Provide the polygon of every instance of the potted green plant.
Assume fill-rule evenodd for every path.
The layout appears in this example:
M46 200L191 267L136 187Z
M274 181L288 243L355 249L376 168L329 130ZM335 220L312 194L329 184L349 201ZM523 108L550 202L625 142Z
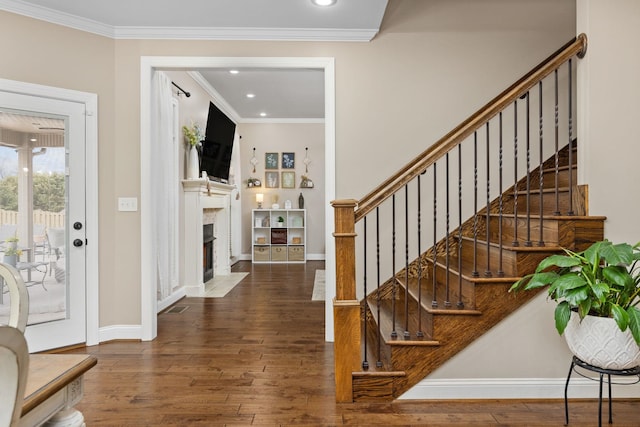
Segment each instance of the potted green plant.
M552 255L541 261L533 273L522 278L512 285L509 291L530 290L548 286L548 296L557 303L554 315L556 328L559 334L564 335L571 352L582 360L595 366L612 369L626 369L640 364L640 270L640 242L634 246L624 243L616 244L606 240L594 243L585 251L575 252L565 249L565 255ZM605 349L591 349L581 337L587 335L590 342L595 342L594 336L595 332L592 328L602 330ZM620 360L620 352L625 353L629 356L626 361ZM611 341L614 336L625 342L615 344ZM602 324L610 325L611 330L604 331ZM608 360L617 357L619 360Z
M279 216L277 220L278 227L283 227L284 225L284 218L281 216Z
M15 267L19 259L22 254L22 250L17 247L18 238L12 237L6 240L7 243L4 249L3 263L11 265Z

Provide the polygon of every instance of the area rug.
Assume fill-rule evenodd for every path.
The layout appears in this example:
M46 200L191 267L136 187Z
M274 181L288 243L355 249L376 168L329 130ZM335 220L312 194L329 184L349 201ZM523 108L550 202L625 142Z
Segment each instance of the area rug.
M316 270L315 274L314 285L312 296L312 301L325 301L325 270Z
M244 272L233 272L228 275L221 275L217 276L205 283L205 293L202 297L221 298L227 295L240 281L250 273Z

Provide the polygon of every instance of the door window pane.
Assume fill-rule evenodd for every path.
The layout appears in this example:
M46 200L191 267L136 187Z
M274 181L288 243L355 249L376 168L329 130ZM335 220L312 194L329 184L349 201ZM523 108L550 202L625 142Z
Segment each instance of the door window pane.
M28 287L29 297L29 325L64 319L68 318L68 291L66 273L67 269L65 252L66 240L66 179L65 120L60 118L35 116L14 111L0 110L0 261L14 266L20 273ZM0 300L0 324L8 322L10 297L3 284Z

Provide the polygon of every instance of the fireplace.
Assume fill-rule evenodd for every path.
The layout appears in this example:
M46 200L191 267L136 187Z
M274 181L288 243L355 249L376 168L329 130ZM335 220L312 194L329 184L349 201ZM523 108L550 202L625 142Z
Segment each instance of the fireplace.
M210 182L204 179L191 179L182 181L184 192L184 230L182 238L183 256L183 268L181 274L186 296L200 297L205 295L205 281L231 274L230 258L230 207L231 203L230 194L235 187L225 184ZM209 232L205 231L209 227Z
M203 227L203 282L206 282L210 280L214 277L214 242L215 238L213 234L214 234L214 224L204 224Z

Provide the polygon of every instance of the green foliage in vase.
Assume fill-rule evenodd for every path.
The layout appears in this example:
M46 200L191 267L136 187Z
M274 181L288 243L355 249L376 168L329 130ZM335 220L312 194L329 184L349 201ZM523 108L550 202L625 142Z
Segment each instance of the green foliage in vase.
M565 249L565 255L553 255L540 262L534 273L526 276L514 283L509 291L529 290L548 286L548 296L558 303L554 312L556 329L561 335L564 331L570 318L572 309L577 312L582 320L587 315L613 318L622 332L629 328L636 342L640 345L640 310L638 306L640 302L640 243L633 246L626 243L617 244L604 240L593 244L584 251L576 252Z
M182 127L183 132L185 137L185 141L189 146L194 147L198 145L204 138L204 135L200 126L197 123L193 124L193 122L191 127L185 126Z

